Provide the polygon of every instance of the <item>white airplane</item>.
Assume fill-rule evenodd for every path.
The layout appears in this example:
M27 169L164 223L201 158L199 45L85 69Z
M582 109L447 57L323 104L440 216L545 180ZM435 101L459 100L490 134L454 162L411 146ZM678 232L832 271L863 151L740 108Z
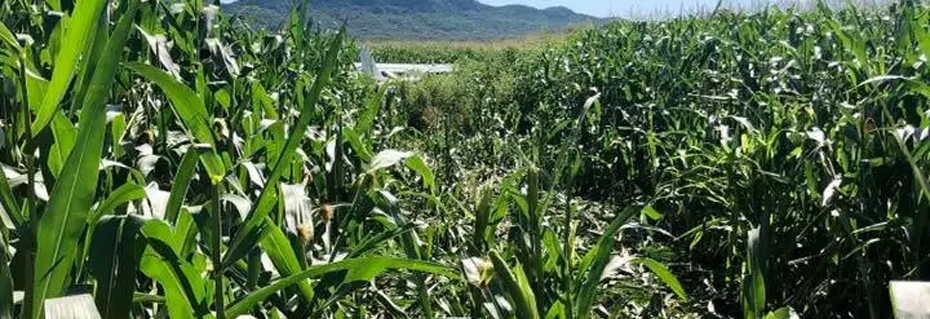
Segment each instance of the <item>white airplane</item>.
M454 67L450 64L407 64L385 63L376 63L373 58L370 49L364 44L359 54L360 62L355 64L357 69L367 74L379 82L392 78L403 77L415 80L422 74L433 73L444 73L451 72Z

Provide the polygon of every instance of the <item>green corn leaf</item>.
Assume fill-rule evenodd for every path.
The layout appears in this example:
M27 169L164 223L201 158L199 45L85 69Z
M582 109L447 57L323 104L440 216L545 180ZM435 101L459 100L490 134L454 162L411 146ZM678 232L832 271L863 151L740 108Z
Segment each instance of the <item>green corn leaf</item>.
M82 65L76 72L73 86L75 89L72 93L72 98L70 110L75 110L79 107L83 97L86 93L87 88L86 83L92 80L93 73L96 67L96 63L105 49L109 35L102 31L98 35L96 30L105 30L109 23L108 15L101 15L97 20L94 35L91 36L92 42L85 43L84 54L81 60Z
M346 258L355 258L360 257L371 251L384 246L387 241L394 239L416 229L417 225L413 223L407 223L406 225L399 227L395 227L387 231L381 232L374 236L368 238L351 249L351 251Z
M173 227L168 224L164 221L155 219L147 221L142 229L144 235L148 238L160 241L170 250L170 254L160 251L164 256L175 255L182 259L187 259L189 252L193 247L188 247L196 229L196 225L193 217L186 209L182 209L177 221L177 225Z
M174 235L172 236L173 240L171 244L178 253L181 258L185 258L193 252L197 244L197 226L193 216L187 208L181 208L180 212L174 224Z
M139 75L157 84L171 101L173 109L185 126L199 143L205 143L214 148L200 158L214 185L220 183L224 177L226 171L222 160L215 150L216 144L212 126L212 118L205 106L203 100L196 92L177 80L166 72L149 65L142 63L135 62L125 65Z
M358 132L353 129L347 128L343 128L342 135L346 141L347 140L352 148L362 161L366 162L370 162L372 158L371 150L369 149L369 145L364 142Z
M76 130L74 126L62 111L58 111L54 116L51 123L51 127L55 142L51 147L47 165L54 176L57 178L75 142L76 134ZM35 112L39 110L46 92L49 85L48 81L40 77L39 73L29 60L25 60L27 102L31 110Z
M265 223L253 229L253 232L246 237L245 244L237 246L235 250L227 250L223 257L224 258L223 265L232 266L227 260L237 260L246 256L253 252L257 251L256 247L259 246L266 235L265 227L268 227L269 223ZM279 264L285 265L278 260ZM274 254L279 254L276 250ZM272 259L273 263L276 259Z
M524 298L527 302L527 306L530 311L528 314L528 318L539 318L538 310L536 301L536 297L531 286L528 278L523 268L523 266L518 264L517 266L513 268L513 273L516 279L516 283L524 294Z
M19 203L13 195L12 190L9 184L9 180L3 167L0 167L0 207L4 211L0 213L6 213L13 223L15 227L20 228L25 222L25 220L20 209Z
M87 221L88 228L86 232L83 249L76 259L77 273L81 273L84 266L85 258L90 252L92 248L92 239L96 230L97 224L100 219L106 215L110 214L117 207L135 200L145 199L146 195L144 187L129 183L124 185L117 189L112 193L88 216Z
M140 264L140 270L147 276L155 280L161 285L165 292L166 308L167 306L169 318L193 319L198 317L195 312L197 303L190 301L199 299L187 287L198 287L203 290L203 284L199 282L199 285L188 283L186 273L192 276L196 276L196 272L189 264L173 265L157 254L149 251L142 258Z
M74 151L69 154L68 159L54 188L46 212L38 222L36 232L37 244L35 262L35 276L32 299L32 318L40 318L44 299L59 296L64 291L67 279L70 274L88 212L92 204L97 186L97 178L106 127L105 118L105 104L110 88L116 77L115 73L138 6L138 1L132 1L127 12L121 17L96 70L85 97Z
M544 318L547 319L562 319L566 318L567 314L566 307L561 301L556 301L549 309L546 314Z
M400 227L408 227L410 224L400 209L397 198L387 191L382 190L378 192L381 197L382 205L379 205L389 213ZM400 242L408 258L418 260L428 258L423 251L424 246L419 245L416 236L416 232L406 232L401 235ZM433 318L432 299L429 295L429 290L426 284L424 276L416 275L414 279L423 314L425 318ZM356 275L350 271L347 277L351 278Z
M51 121L54 115L60 111L62 101L75 75L79 65L81 56L85 55L86 43L91 43L97 26L97 22L108 2L104 0L82 0L79 5L76 5L71 17L62 46L54 63L55 67L50 84L32 126L33 135L39 134ZM102 60L117 63L119 59L105 55ZM113 52L107 49L108 53Z
M502 281L505 288L510 295L516 307L515 311L518 318L535 319L540 318L536 303L536 298L529 284L521 265L518 265L511 270L511 269L497 251L492 251L490 256L495 269L496 277Z
M424 185L431 190L434 191L436 186L435 181L435 176L433 172L427 164L423 160L420 156L414 155L406 159L405 163L408 167L416 172L420 175L423 180Z
M7 244L4 235L0 234L0 319L13 319L13 283L12 274L9 267L10 258Z
M125 134L126 130L126 116L122 113L118 113L114 115L110 125L110 139L112 142L112 158L118 159L122 157L125 153L122 147L123 138Z
M652 207L648 206L643 209L643 214L649 218L653 220L660 220L663 218L663 214L660 213Z
M528 206L527 207L527 216L533 224L528 227L533 231L537 231L538 227L535 225L536 221L542 222L539 218L539 204L540 194L539 185L540 181L539 178L540 170L534 167L528 169L526 185L527 187L526 197Z
M136 272L144 244L139 236L143 222L139 217L132 215L108 216L102 219L96 227L93 236L88 269L97 282L97 287L95 295L95 302L102 318L129 318L132 307L132 299L135 288Z
M640 207L634 206L630 206L625 209L616 217L605 231L592 252L590 266L579 269L583 271L587 268L587 274L581 286L575 305L576 318L583 319L588 318L595 301L603 274L614 247L616 236L622 226L632 217L636 214L640 213Z
M387 89L391 86L385 85L378 90L377 94L373 94L366 102L366 107L359 116L354 131L362 135L368 134L384 102L384 99Z
M684 301L688 301L688 296L677 278L665 265L655 260L648 258L635 258L634 262L644 265L664 283L680 298Z
M761 245L760 240L760 228L754 228L748 232L747 251L746 256L748 273L744 276L742 284L742 302L744 310L744 315L746 319L758 319L762 318L764 312L766 295L766 291L760 256Z
M279 119L278 113L270 96L260 82L256 81L251 85L251 96L254 112L262 111L264 115L263 118L274 119Z
M922 195L927 199L930 199L930 184L923 173L914 157L908 149L904 141L900 136L894 134L896 142L911 168L913 176L915 177L918 182L918 185ZM926 216L922 216L922 218L926 218Z
M310 278L319 277L326 274L339 271L348 271L350 275L348 275L346 281L352 280L357 281L368 281L390 269L408 270L439 275L459 280L459 276L454 269L443 265L428 262L406 259L382 257L371 257L346 260L334 263L313 266L299 273L281 279L263 288L253 292L230 306L226 313L226 318L235 318L246 313L251 309L259 305L266 299L278 291Z
M327 193L332 199L339 199L344 188L345 172L345 166L346 162L344 158L345 154L345 148L343 135L343 130L339 129L334 142L333 162L327 180Z
M206 312L205 303L208 298L207 288L208 284L202 275L203 265L199 267L189 261L189 258L181 258L185 239L189 236L185 231L191 229L180 227L173 229L166 223L160 220L149 220L142 226L142 231L149 244L142 257L139 268L145 275L159 283L165 291L166 304L170 318L199 318ZM184 212L178 221L184 220Z
M380 196L379 200L379 207L387 211L395 220L397 225L401 227L406 227L409 223L404 215L401 211L399 206L398 199L388 191L382 190L377 192ZM415 233L411 232L403 235L400 242L408 258L415 259L422 259L421 247L417 242Z
M776 310L767 314L763 319L799 319L799 317L795 310L790 307L784 307Z
M261 235L260 244L262 249L269 257L281 276L285 277L297 274L302 270L300 262L285 233L278 227L274 226L274 222L267 218L262 237ZM306 280L296 283L303 297L310 301L314 295L312 287Z
M337 38L331 42L325 57L323 68L303 102L302 111L296 125L287 140L284 147L279 153L274 162L274 168L250 213L243 228L238 231L230 246L230 250L236 250L238 245L242 245L245 238L253 229L263 223L273 207L276 201L274 197L276 188L282 175L290 165L290 160L303 139L304 134L312 118L313 110L324 88L328 85L335 68L337 58L345 36L345 29L343 29ZM237 260L228 260L229 263Z
M174 223L177 217L188 191L189 186L195 171L197 162L199 157L197 152L192 148L184 155L176 173L166 208L165 217L169 223Z
M88 224L94 224L102 217L111 213L118 207L132 201L144 199L146 196L145 188L136 184L128 183L116 189L106 198L88 218Z
M49 85L48 81L40 76L38 72L28 59L26 61L26 77L27 103L30 109L35 112L40 109L44 97Z
M142 228L143 233L146 238L162 241L169 247L174 255L180 255L180 246L172 239L175 238L175 233L169 225L163 221L159 220L148 220Z
M481 249L487 246L490 242L487 235L491 231L490 227L491 220L491 202L492 192L488 187L484 187L480 192L479 199L474 212L476 220L475 221L474 232L472 241L476 248Z
M0 41L6 43L9 47L13 48L16 52L20 52L22 49L13 33L9 29L4 23L0 22Z

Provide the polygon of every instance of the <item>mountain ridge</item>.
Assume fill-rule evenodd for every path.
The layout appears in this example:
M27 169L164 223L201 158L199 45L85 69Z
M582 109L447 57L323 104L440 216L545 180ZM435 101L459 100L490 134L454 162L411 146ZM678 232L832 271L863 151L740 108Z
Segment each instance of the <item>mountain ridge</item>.
M364 40L492 40L516 37L538 32L559 32L576 25L587 23L601 23L602 19L577 13L563 6L538 9L523 5L492 6L473 0L310 0L308 15L315 23L328 28L339 27L345 21L352 37ZM224 4L224 11L243 17L255 25L273 29L281 25L288 15L293 0L241 0Z

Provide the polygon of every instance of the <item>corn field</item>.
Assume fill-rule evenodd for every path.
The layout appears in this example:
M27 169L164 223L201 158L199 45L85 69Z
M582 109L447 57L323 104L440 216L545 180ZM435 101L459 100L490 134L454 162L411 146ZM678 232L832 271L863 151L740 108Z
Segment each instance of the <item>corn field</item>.
M249 27L246 19L223 14L219 4L193 0L0 0L0 318L57 319L51 307L69 296L88 296L101 318L749 318L891 318L889 280L930 280L930 189L924 172L929 167L930 8L914 0L869 7L819 5L808 8L775 7L750 13L721 7L709 13L651 22L618 21L536 46L462 57L452 74L378 83L353 69L358 49L345 30L319 30L306 16L308 2L295 2L289 19L276 31Z

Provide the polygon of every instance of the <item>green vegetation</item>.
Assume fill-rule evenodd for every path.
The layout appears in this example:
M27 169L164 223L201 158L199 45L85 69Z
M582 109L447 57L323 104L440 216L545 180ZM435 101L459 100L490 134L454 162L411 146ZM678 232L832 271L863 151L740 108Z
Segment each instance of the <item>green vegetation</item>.
M930 55L930 8L910 1L881 8L770 9L756 13L728 11L656 22L617 22L533 45L489 46L473 56L452 46L441 60L456 61L455 73L376 83L352 69L358 48L341 32L316 30L307 14L307 2L298 3L279 32L254 30L201 1L57 0L0 2L0 299L0 318L42 318L47 299L89 292L103 318L446 318L793 318L889 318L888 280L930 280L928 216L930 189L925 175L930 159L926 55ZM417 61L433 48L399 45L380 54Z
M441 41L490 40L519 37L524 35L551 31L560 32L576 25L587 25L593 23L601 23L601 19L576 13L564 7L549 8L541 10L525 6L515 5L496 7L483 4L473 0L313 0L308 8L308 15L313 22L327 28L339 28L343 23L347 24L350 38L369 40L437 40ZM225 5L226 11L255 26L276 29L286 24L293 0L239 0Z
M386 43L375 43L369 46L373 59L379 63L419 63L423 64L438 63L452 63L469 60L486 61L492 59L492 55L512 56L520 49L515 47L495 47L478 44L472 45L458 42L438 43L429 42L425 43L410 42L398 43L384 42Z
M379 104L361 104L370 85L348 72L356 54L344 47L344 35L312 31L307 20L295 13L286 34L275 35L234 26L216 10L197 1L174 3L132 0L117 2L83 0L79 3L49 2L47 9L65 12L67 19L34 10L32 4L4 2L0 8L0 72L2 135L0 194L3 242L0 261L0 318L42 318L44 301L78 291L91 292L103 317L235 318L245 313L263 317L317 317L364 311L370 297L404 295L406 280L415 283L427 304L415 308L428 314L434 301L427 296L426 283L440 280L459 290L463 279L451 262L440 263L413 239L415 227L404 219L408 193L430 189L406 180L432 180L430 170L417 155L381 148L384 129L375 121ZM12 290L24 292L24 300L13 305ZM410 173L393 174L403 166L411 166ZM365 284L380 276L385 279L376 286ZM351 152L349 144L366 153Z
M443 171L455 172L463 184L500 180L519 167L536 167L546 174L542 188L572 196L553 201L543 218L545 231L558 238L576 238L581 248L595 242L584 233L600 234L618 208L637 203L651 206L618 245L628 252L660 261L676 275L690 302L667 304L631 276L605 284L603 302L608 312L636 317L718 313L722 317L759 318L788 305L805 318L886 318L891 314L887 286L891 279L929 280L925 173L930 163L925 142L928 69L921 57L930 53L930 9L906 2L885 7L832 9L822 5L811 10L771 9L753 14L721 10L711 15L651 23L623 22L575 34L561 43L519 52L515 62L468 62L450 76L431 77L399 91L400 108L412 117L407 124L424 132L416 142ZM565 279L553 270L546 272L551 287ZM545 256L565 256L545 248ZM537 300L546 300L547 293L536 293ZM548 311L545 301L536 304Z
M520 52L537 49L543 46L563 41L568 35L577 32L573 30L559 33L538 34L505 40L487 41L383 41L365 42L366 46L371 50L374 60L380 63L451 63L471 61L476 61L485 64L494 64L495 60L515 61Z

